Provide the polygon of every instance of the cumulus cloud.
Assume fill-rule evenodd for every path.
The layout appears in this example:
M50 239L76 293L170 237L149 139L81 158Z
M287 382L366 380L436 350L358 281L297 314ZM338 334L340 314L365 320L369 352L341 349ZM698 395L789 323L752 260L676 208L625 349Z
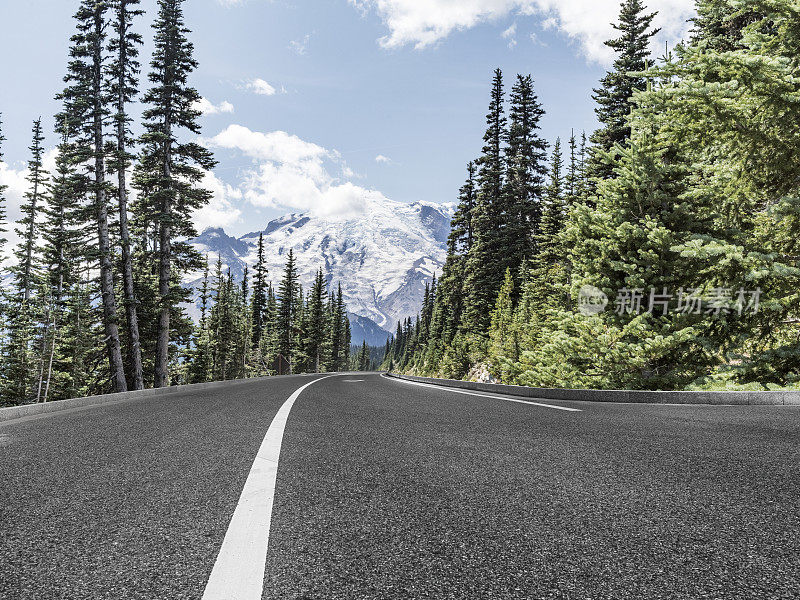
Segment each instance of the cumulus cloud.
M352 173L342 159L339 153L282 131L264 132L253 131L241 125L232 125L207 141L208 146L236 151L252 160L253 166L243 171L238 185L242 198L255 206L275 208L284 208L331 217L336 216L345 217L363 212L369 202L385 198L380 192L361 187L331 174L336 171L347 177Z
M508 40L508 45L509 49L513 49L517 44L516 36L517 26L516 22L502 32L501 37L504 39Z
M375 162L381 164L388 164L392 162L392 160L388 157L380 154L375 157Z
M200 185L212 193L212 197L208 204L195 211L192 217L198 232L210 227L229 227L240 221L242 211L234 203L242 200L242 192L236 188L224 183L212 172L207 171Z
M204 97L202 97L195 103L194 108L199 111L204 115L212 115L224 113L228 113L229 114L234 112L234 106L226 100L217 105L213 104L211 101Z
M349 0L352 5L363 11L376 11L389 29L389 34L379 40L387 49L410 45L420 49L436 44L455 31L465 30L486 22L495 22L513 15L534 17L544 28L553 28L575 40L588 60L608 64L612 59L612 51L602 43L615 34L610 24L618 19L619 3L615 1L581 0ZM655 24L662 29L661 40L673 41L685 34L688 28L687 21L694 13L694 0L650 0L648 9L660 12Z
M276 94L277 92L276 88L268 83L268 82L260 78L256 78L246 82L244 87L248 90L258 95L272 96Z

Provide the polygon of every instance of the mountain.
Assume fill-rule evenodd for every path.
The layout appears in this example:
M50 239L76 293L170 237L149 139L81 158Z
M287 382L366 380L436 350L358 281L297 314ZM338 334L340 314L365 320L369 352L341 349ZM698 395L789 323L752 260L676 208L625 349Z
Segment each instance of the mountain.
M416 315L421 306L425 286L435 273L440 273L446 256L446 242L455 205L418 202L408 204L387 200L369 199L362 212L354 215L326 217L310 214L290 214L269 222L263 230L254 231L236 239L220 228L209 228L190 242L202 253L207 254L212 267L219 255L237 280L241 280L246 265L253 266L256 261L259 235L263 233L266 259L271 279L277 288L290 248L294 251L301 281L306 288L312 283L316 269L321 268L332 290L340 283L351 317L354 344L366 339L368 343L384 344L387 332L394 332L397 321ZM188 282L196 289L201 281L197 273Z

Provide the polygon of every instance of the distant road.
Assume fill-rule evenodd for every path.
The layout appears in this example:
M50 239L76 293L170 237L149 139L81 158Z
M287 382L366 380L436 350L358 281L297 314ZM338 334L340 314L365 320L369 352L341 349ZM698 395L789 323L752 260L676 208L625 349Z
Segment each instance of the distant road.
M713 407L563 402L543 400L536 404L489 394L461 393L384 378L376 373L275 378L0 423L0 596L3 600L82 599L203 599L207 600L413 598L508 599L797 599L800 588L800 407L776 406Z

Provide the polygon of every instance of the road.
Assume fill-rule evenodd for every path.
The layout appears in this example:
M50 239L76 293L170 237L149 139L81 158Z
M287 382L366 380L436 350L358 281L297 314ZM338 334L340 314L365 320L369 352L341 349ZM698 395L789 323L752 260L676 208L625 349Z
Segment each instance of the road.
M800 597L800 408L786 406L668 406L543 401L535 404L411 384L370 374L328 376L299 376L275 378L0 423L0 598L5 599L354 599L366 598L685 599L787 599Z

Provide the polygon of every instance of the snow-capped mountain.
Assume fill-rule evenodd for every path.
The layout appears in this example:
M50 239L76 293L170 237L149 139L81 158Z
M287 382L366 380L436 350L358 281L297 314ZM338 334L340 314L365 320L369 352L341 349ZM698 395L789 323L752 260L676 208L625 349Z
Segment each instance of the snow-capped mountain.
M322 217L310 214L291 214L272 221L262 231L254 231L236 239L219 228L207 229L191 242L202 253L207 254L212 265L219 254L236 279L241 279L246 264L252 267L256 263L259 235L263 233L266 259L271 279L276 286L280 280L289 250L293 249L301 282L306 288L312 282L317 269L321 268L332 289L340 283L349 310L361 319L350 318L354 328L354 341L366 338L369 344L383 336L383 331L393 332L397 321L417 314L421 306L425 284L442 269L446 255L446 244L455 205L419 202L407 204L384 199L380 201L369 201L361 214L344 217ZM365 319L374 322L381 330L367 332L371 327ZM195 278L190 283L196 287L200 281Z

